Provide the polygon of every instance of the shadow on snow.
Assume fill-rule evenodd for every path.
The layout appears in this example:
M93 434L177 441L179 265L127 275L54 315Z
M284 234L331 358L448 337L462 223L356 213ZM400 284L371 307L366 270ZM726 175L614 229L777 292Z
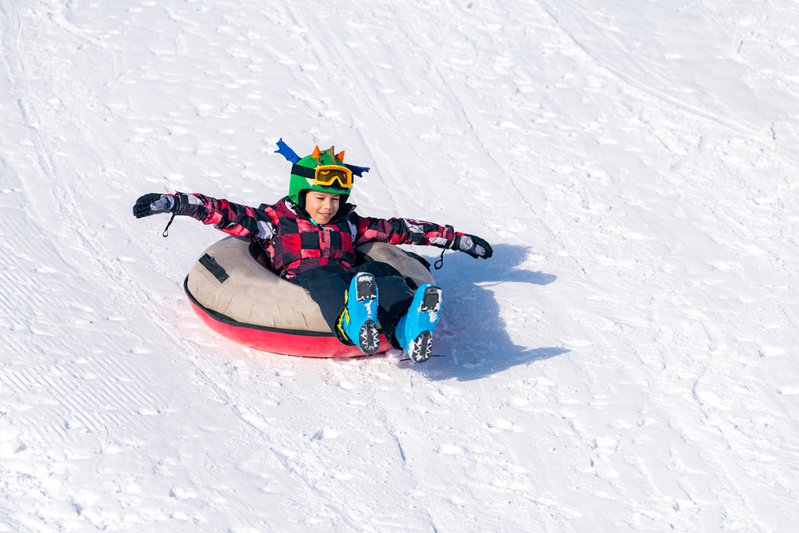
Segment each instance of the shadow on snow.
M463 253L446 253L442 270L433 271L437 283L444 288L442 320L435 334L433 352L444 357L433 358L420 369L429 372L430 379L443 380L454 378L460 381L476 380L500 372L509 368L551 358L570 351L560 347L544 347L532 349L524 346L515 345L508 334L505 322L500 316L500 307L493 293L488 287L493 284L506 283L524 283L544 286L552 283L558 278L554 275L517 268L526 258L530 250L525 247L499 244L494 248L494 256L488 260L475 259Z

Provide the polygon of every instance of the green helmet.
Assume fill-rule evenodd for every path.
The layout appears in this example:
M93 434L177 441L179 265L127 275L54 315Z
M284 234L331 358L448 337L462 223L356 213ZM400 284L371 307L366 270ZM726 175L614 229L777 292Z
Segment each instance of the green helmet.
M350 195L353 182L352 171L343 163L344 151L336 154L333 146L322 152L317 145L313 153L296 161L292 166L289 190L289 199L297 205L303 205L301 191L313 190L342 195L341 204L345 203Z

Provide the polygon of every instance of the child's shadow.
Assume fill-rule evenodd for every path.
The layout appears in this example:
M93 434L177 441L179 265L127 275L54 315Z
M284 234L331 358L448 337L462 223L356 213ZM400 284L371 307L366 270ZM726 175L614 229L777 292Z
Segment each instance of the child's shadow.
M492 291L480 285L507 282L547 285L558 279L555 275L514 268L524 262L529 250L523 246L501 245L494 246L494 255L490 260L475 259L463 253L446 253L442 270L432 270L437 282L444 290L442 319L434 338L433 352L444 357L431 359L425 366L431 379L444 380L455 378L460 381L474 380L497 373L517 365L523 365L561 355L570 351L561 347L547 347L531 348L514 344L508 334L504 320L500 316L500 308Z

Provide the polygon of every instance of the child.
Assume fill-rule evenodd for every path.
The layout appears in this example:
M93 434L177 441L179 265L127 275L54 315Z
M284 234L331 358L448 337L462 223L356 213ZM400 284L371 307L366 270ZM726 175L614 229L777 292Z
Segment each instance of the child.
M371 261L356 266L355 246L372 241L397 244L430 245L464 252L474 257L490 258L493 252L490 245L479 237L455 232L452 227L401 218L381 219L358 216L348 201L353 185L353 173L358 177L369 168L343 164L344 152L334 155L334 147L322 152L317 146L311 155L301 158L280 139L277 151L293 164L288 195L273 205L262 204L258 209L198 194L148 194L139 198L132 210L137 219L159 213L190 216L234 236L246 237L262 247L271 259L271 268L279 276L306 289L341 342L348 345L357 344L363 353L372 354L379 348L379 337L375 322L379 317L384 333L394 347L405 351L414 362L423 363L430 357L433 333L440 315L442 290L427 283L414 291L398 271L386 263Z

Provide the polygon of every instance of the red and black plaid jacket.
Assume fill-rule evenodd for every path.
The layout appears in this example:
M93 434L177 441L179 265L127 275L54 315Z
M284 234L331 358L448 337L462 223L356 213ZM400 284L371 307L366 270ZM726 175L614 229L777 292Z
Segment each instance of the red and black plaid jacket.
M355 206L346 203L330 223L321 226L314 223L307 214L286 197L273 205L261 204L259 209L209 197L201 194L175 193L181 200L176 214L190 216L233 236L246 237L264 248L270 257L273 269L281 278L290 279L301 273L323 265L338 264L347 271L355 265L356 258L354 248L361 244L372 241L396 244L431 245L450 249L456 234L452 226L441 226L427 222L399 218L383 219L358 216L354 211Z

